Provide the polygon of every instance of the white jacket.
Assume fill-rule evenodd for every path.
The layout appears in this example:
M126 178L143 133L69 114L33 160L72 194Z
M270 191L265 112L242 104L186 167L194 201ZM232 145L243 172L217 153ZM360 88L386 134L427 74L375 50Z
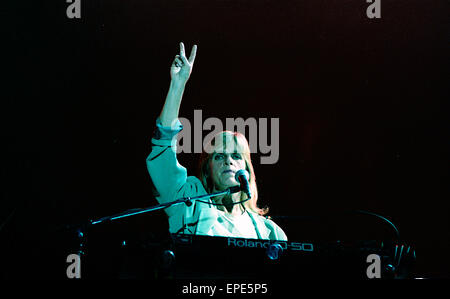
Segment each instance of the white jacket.
M176 157L176 134L183 129L179 120L173 128L166 127L162 127L158 118L154 137L152 139L152 150L146 160L149 173L157 192L156 197L159 203L165 203L186 197L192 197L207 194L206 190L200 180L193 176L187 176L187 172L186 168L180 165ZM166 214L168 215L169 229L170 233L177 233L207 235L218 218L218 212L215 206L204 203L193 201L192 205L179 204L165 209ZM247 210L254 225L259 238L273 240L287 240L287 236L280 227L271 220ZM210 198L206 198L202 200L211 202Z

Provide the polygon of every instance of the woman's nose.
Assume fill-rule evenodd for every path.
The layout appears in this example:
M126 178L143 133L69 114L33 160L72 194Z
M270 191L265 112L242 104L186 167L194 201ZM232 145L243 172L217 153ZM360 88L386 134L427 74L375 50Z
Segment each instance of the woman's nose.
M227 165L231 165L233 161L233 158L232 160L231 155L226 155L224 161L225 164Z

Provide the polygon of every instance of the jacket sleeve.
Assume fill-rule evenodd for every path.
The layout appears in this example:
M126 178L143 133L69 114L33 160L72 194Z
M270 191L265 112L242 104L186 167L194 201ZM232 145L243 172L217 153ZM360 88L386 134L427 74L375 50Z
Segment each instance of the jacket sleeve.
M153 137L151 140L152 146L151 151L146 160L147 168L157 193L155 196L159 203L165 203L173 200L178 191L183 187L187 180L187 169L179 164L176 155L176 136L183 128L182 124L178 121L171 127L163 127L158 117L156 121L156 126ZM169 214L170 208L165 210Z

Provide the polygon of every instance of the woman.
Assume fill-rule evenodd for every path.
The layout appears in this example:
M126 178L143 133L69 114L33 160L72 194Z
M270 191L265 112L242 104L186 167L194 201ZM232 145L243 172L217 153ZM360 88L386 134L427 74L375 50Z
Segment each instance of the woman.
M249 182L252 196L248 201L245 192L235 193L231 195L215 196L202 202L195 200L191 206L183 205L176 205L165 209L169 219L169 229L171 233L179 233L205 235L277 240L287 240L286 233L272 221L262 216L268 211L257 207L257 192L255 176L251 160L248 142L242 134L235 132L225 131L218 134L210 141L200 159L200 177L188 176L185 168L178 164L176 156L176 134L182 130L182 126L178 119L178 115L183 93L192 70L198 46L193 46L190 56L186 58L184 44L180 42L180 54L176 55L170 70L171 80L169 90L162 110L156 122L155 134L152 139L152 150L147 159L148 170L158 193L156 197L160 203L166 203L184 197L191 197L225 190L230 187L238 185L234 175L239 169L246 169L250 174Z

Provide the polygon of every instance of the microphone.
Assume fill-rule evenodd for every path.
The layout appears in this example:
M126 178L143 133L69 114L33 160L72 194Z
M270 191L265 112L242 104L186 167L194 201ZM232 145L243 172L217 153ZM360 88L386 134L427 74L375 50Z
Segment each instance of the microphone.
M240 189L246 193L249 199L250 197L251 199L251 194L249 180L249 174L247 170L241 169L242 170L238 170L235 175L235 180L240 183Z

